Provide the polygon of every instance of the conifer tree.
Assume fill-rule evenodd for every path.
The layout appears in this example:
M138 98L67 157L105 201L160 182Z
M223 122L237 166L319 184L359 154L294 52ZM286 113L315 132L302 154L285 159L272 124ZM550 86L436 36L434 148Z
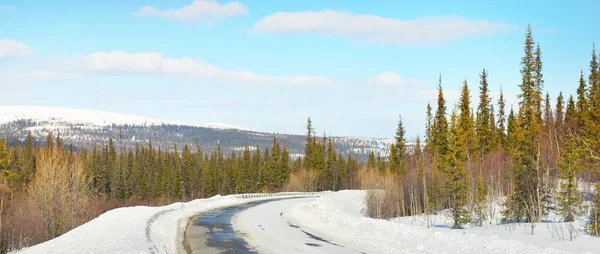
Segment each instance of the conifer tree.
M585 81L584 76L582 71L580 74L579 85L577 89L577 101L576 105L577 117L577 124L578 124L577 128L586 130L589 126L589 109L590 109L588 101L588 88Z
M589 88L588 99L589 108L588 113L588 120L587 125L585 129L585 136L587 139L586 141L590 143L592 150L597 154L600 149L600 80L600 72L598 60L598 56L596 53L595 45L593 45L592 54L592 58L590 61L590 73L588 77Z
M475 223L477 223L481 228L483 221L487 220L487 211L485 201L486 203L486 185L485 185L483 172L480 167L480 169L477 181L475 193Z
M327 143L327 153L326 178L327 190L332 190L337 191L337 180L338 176L337 159L336 152L333 146L331 138L328 138Z
M373 150L372 148L368 155L367 168L369 170L371 170L376 168L376 160L375 155Z
M438 82L438 94L437 107L434 120L433 121L431 149L433 154L432 159L432 165L431 182L428 186L428 198L431 204L429 205L434 209L441 208L442 202L442 189L444 185L442 174L444 174L449 165L448 161L450 154L450 139L448 123L446 116L446 108L445 101L441 84L441 74Z
M524 55L521 62L521 67L522 82L519 86L521 90L519 105L519 116L517 119L517 162L513 174L514 190L510 197L509 207L507 207L508 216L514 219L518 219L525 214L529 222L539 222L543 214L543 202L542 197L544 196L543 181L543 175L539 166L539 144L540 140L539 136L541 125L541 86L543 85L541 61L541 55L539 46L535 49L532 31L529 25L525 38Z
M575 104L575 100L571 94L567 103L567 106L565 114L565 125L566 125L568 129L575 130L578 124L578 116Z
M600 236L600 182L598 182L595 187L596 191L596 193L595 197L593 201L593 206L590 215L590 223L588 227L588 231L590 232L590 235L596 236Z
M502 147L505 147L506 143L506 124L505 105L505 101L502 89L501 87L498 102L498 108L499 106L497 121L499 142Z
M433 141L433 121L432 108L430 104L430 103L427 104L426 113L426 118L425 135L426 151L430 151L431 144Z
M568 134L565 139L564 144L560 158L558 170L559 172L559 178L561 179L560 188L557 199L557 212L563 217L563 221L568 222L574 221L575 217L581 215L583 212L582 202L580 198L581 194L577 187L575 176L579 170L580 164L581 152L575 135L571 134Z
M451 118L451 126L449 148L449 153L447 156L447 164L443 171L445 180L445 192L448 196L449 206L453 221L452 229L462 229L464 224L470 221L470 217L465 207L467 200L468 193L467 180L467 174L464 159L461 158L467 158L466 153L467 148L465 144L466 136L464 130L463 115L468 115L470 118L470 110L468 107L466 112L463 111L463 98L466 97L468 102L468 89L465 82L463 88L463 92L461 96L461 103L459 105L461 117L456 117L456 111L453 111Z
M462 162L471 160L475 152L478 140L475 134L475 124L471 114L470 97L467 81L465 80L462 88L458 106L460 111L456 128L456 138L457 140L455 146L457 148L456 153L456 159L462 163ZM489 108L485 110L488 118L485 124L485 129L482 125L480 128L489 131ZM484 145L489 145L489 140L487 140ZM488 138L492 138L489 132L488 134ZM479 142L483 142L481 139Z
M407 157L406 139L405 137L406 133L402 119L400 115L398 122L398 124L395 136L395 144L397 157L397 161L393 163L397 164L397 166L395 169L395 173L399 173L400 174L404 173L404 172L406 168L406 155Z
M548 92L547 91L546 96L544 102L544 126L546 130L551 129L554 125L554 117L550 101L550 96Z
M492 114L490 108L491 99L489 95L489 91L487 79L488 74L485 68L480 75L480 92L479 99L480 99L477 111L477 122L476 124L479 147L481 156L487 155L492 149L491 144L492 140L493 140L492 136L493 134L490 128L490 122Z
M280 159L281 164L281 168L279 177L278 182L279 180L279 188L283 187L285 182L286 182L291 171L290 168L290 156L288 151L285 145L284 144L283 149L281 155L281 161Z
M560 92L558 98L557 96L556 104L555 117L554 115L555 121L555 129L560 132L562 130L564 121L564 98L562 92Z

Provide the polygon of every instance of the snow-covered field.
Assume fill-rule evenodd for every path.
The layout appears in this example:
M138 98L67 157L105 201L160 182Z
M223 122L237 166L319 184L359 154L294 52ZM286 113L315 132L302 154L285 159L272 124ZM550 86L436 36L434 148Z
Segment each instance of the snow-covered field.
M333 193L317 199L313 202L296 205L290 212L300 224L322 234L321 236L337 241L343 244L357 244L373 253L523 253L600 253L600 238L583 235L579 236L572 242L561 241L552 237L560 224L548 223L541 223L537 225L535 235L531 235L527 233L525 224L517 225L513 228L502 226L487 226L461 230L450 230L450 222L447 217L441 215L435 218L434 227L428 228L424 217L409 217L391 220L379 220L368 218L362 215L364 191L343 191L337 193Z
M378 220L365 217L362 213L364 208L364 191L325 192L321 197L272 202L257 206L240 213L233 219L234 229L250 234L246 238L251 245L267 252L281 253L289 246L297 246L296 252L306 252L306 235L294 233L288 222L308 232L345 247L370 253L600 253L600 238L583 235L578 236L573 242L559 240L554 234L560 231L559 226L566 224L546 223L537 224L535 235L530 235L524 224L511 227L486 224L482 227L477 227L461 230L449 229L450 221L443 215L436 216L433 227L428 228L424 217L409 217L390 220ZM238 196L217 196L212 198L192 201L187 203L177 203L162 207L139 207L123 208L112 210L58 238L21 251L18 253L174 253L188 219L195 214L215 208L268 198L242 198ZM334 247L324 246L314 252L336 252ZM262 233L258 233L255 223L259 223ZM287 224L277 225L276 220L280 220ZM291 247L288 252L295 252Z

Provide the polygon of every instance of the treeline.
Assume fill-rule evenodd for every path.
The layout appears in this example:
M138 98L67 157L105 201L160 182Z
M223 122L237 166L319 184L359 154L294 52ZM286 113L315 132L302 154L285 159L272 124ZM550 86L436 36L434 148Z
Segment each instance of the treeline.
M369 169L380 172L380 182L390 178L393 184L383 185L388 191L383 194L371 193L367 203L372 217L387 217L428 214L443 210L449 211L454 221L453 228L462 228L465 223L480 224L488 218L487 204L491 201L500 201L505 196L503 218L504 223L530 222L532 235L536 224L551 211L562 216L565 223L585 214L589 215L588 233L599 236L600 228L600 195L596 194L595 200L584 200L600 188L600 184L592 186L600 180L600 72L597 53L593 46L587 79L583 72L574 79L574 88L578 84L575 98L570 95L568 99L560 92L552 108L552 95L543 93L544 78L541 46L535 43L532 31L529 26L526 35L520 72L522 77L518 107L507 108L501 89L497 99L491 98L487 70L481 71L479 83L479 96L476 107L472 104L469 85L465 79L458 103L448 110L444 96L441 74L439 80L437 106L426 105L426 135L423 147L419 142L413 151L407 151L403 128L401 120L388 160L382 162L371 155L368 164ZM584 206L584 201L593 201L591 206Z
M212 151L205 152L198 143L193 148L185 145L181 148L174 146L170 151L155 147L151 142L130 148L121 148L110 138L106 144L75 150L73 145L65 145L60 137L49 134L45 141L35 141L29 132L23 144L14 141L12 147L0 140L0 252L31 245L56 237L112 208L141 204L152 205L161 205L173 202L228 194L262 192L334 190L360 187L358 180L360 164L352 155L345 157L334 149L331 137L316 138L310 130L307 140L305 159L291 157L287 149L274 137L271 147L262 150L259 146L254 147L246 146L243 151L225 154L219 145Z

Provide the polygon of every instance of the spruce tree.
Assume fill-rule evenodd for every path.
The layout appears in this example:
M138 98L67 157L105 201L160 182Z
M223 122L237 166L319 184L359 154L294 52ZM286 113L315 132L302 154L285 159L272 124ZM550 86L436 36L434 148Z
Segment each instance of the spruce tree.
M373 149L371 149L368 155L367 168L369 170L375 169L376 167L376 162L375 155Z
M471 114L470 97L467 81L465 80L462 88L458 106L460 111L456 128L456 132L457 144L454 146L457 148L456 155L456 159L462 162L471 160L475 152L477 146L477 142L484 142L481 140L477 141L477 137L475 134L475 124ZM489 111L485 110L488 117L485 128L483 126L479 128L489 131ZM489 145L489 140L487 140L484 145ZM492 138L489 132L488 134L488 138Z
M590 215L590 223L588 227L588 231L590 232L590 235L596 236L600 236L600 183L599 181L596 185L596 193L595 197L593 201L593 206Z
M446 108L445 101L441 84L441 76L440 74L438 86L438 94L437 107L433 124L431 142L432 155L431 182L428 186L428 198L430 202L430 207L437 209L441 208L442 204L443 188L444 184L442 176L446 171L449 166L450 146L450 136L448 124L446 117Z
M517 119L517 162L513 171L514 190L510 197L509 208L507 206L508 216L518 220L524 214L529 222L539 222L543 214L542 197L545 195L543 187L543 175L539 166L539 149L541 121L541 89L543 82L541 71L542 70L541 55L539 47L535 48L531 27L529 25L525 38L524 55L521 61L521 67L522 82L519 86L521 90L519 105L519 115Z
M592 53L592 57L589 68L590 69L590 73L588 77L589 88L588 99L589 108L588 113L588 120L587 125L585 129L585 136L587 139L586 141L590 143L592 151L597 154L600 149L600 72L598 60L598 55L596 54L595 45L593 45Z
M477 181L475 193L475 222L478 226L482 226L482 223L487 219L486 198L486 185L485 185L483 172L480 167L480 169Z
M554 114L555 122L555 129L560 132L562 130L564 121L564 98L562 92L560 92L558 97L557 98L556 103L555 116Z
M466 97L468 102L468 90L465 83L459 106L461 110L460 117L456 117L456 111L453 111L451 118L450 138L449 147L449 153L447 156L447 164L443 171L445 180L445 193L448 197L449 206L453 221L452 229L462 229L464 224L470 221L470 217L468 212L465 208L467 201L468 192L466 167L465 163L467 146L465 144L467 134L464 131L462 115L466 114L463 111L463 99L467 90ZM470 109L467 109L466 115L470 117Z
M336 152L334 148L332 143L333 143L331 138L328 138L327 143L327 150L326 173L326 184L327 190L330 190L337 191L338 177L338 173L339 173L337 165L337 159Z
M575 131L578 124L578 116L575 104L575 101L572 95L571 95L568 100L565 114L565 124L568 129Z
M480 152L481 156L487 155L491 150L492 135L493 135L490 125L491 116L490 107L491 99L489 95L489 91L487 79L488 74L485 68L480 75L480 87L479 103L477 111L477 134Z
M588 101L588 88L585 81L584 76L582 71L580 74L579 85L577 89L577 101L576 105L577 117L577 129L589 130L588 129L590 125L589 118L589 109L590 109Z
M406 139L405 137L406 133L401 115L399 118L395 136L395 143L397 158L397 162L393 162L397 164L397 166L395 169L395 173L401 174L405 172L406 166L406 155L407 157Z
M581 159L581 151L576 136L572 134L568 134L565 139L563 148L561 153L558 167L560 183L560 191L558 192L557 203L557 213L563 217L563 221L568 222L573 222L576 217L582 215L583 211L582 202L580 198L581 197L581 193L578 189L575 176L580 169L579 168L581 164L580 157Z
M498 107L499 107L497 119L497 124L498 128L497 128L500 145L505 148L506 142L506 128L505 101L502 89L501 87L498 102Z

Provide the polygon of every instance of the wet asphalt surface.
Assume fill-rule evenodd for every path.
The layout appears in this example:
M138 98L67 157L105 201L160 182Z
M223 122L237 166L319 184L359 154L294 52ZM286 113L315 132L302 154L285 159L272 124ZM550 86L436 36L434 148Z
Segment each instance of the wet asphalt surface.
M303 197L294 197L290 198L284 198L256 201L238 205L216 209L205 212L194 218L188 224L184 237L184 248L186 253L260 253L250 247L240 234L235 232L232 226L232 218L238 213L251 207L266 203L287 199L305 198ZM331 244L325 240L312 235L304 231L302 231L312 238L318 240Z

